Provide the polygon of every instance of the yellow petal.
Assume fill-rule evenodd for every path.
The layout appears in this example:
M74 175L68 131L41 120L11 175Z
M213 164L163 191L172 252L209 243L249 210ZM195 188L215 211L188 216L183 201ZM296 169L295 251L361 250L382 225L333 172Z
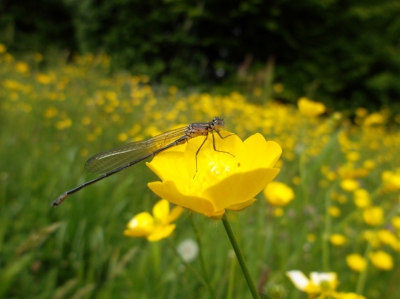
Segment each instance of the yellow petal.
M213 204L202 197L198 197L194 195L187 194L182 194L177 188L174 182L168 181L163 182L154 182L148 183L148 186L154 193L163 198L167 198L170 202L176 205L181 206L193 211L206 215L206 216L213 215L216 210Z
M163 224L167 224L168 222L169 212L170 210L169 203L167 200L163 199L159 201L153 206L153 215L157 223L158 224L162 223Z
M145 236L149 234L153 231L154 227L154 220L152 216L148 213L147 212L143 212L138 214L128 223L127 227L128 229L124 231L124 234L130 236L134 237Z
M270 141L267 142L264 137L260 133L256 133L244 141L240 151L237 154L236 158L241 164L241 171L243 172L257 168L269 168L274 166L279 158L282 152L281 148L276 142Z
M303 97L298 100L298 107L300 112L304 115L312 117L317 116L325 112L326 108L324 104L319 102L313 101L310 100L304 97Z
M175 224L170 224L172 225L165 226L165 225L157 227L154 231L154 232L147 236L147 240L153 242L158 241L169 236L174 230L176 226Z
M269 183L265 189L264 190L264 195L267 201L271 204L275 206L284 206L286 205L294 199L294 192L292 188L281 182L275 181L270 183Z
M183 177L187 177L186 168L184 162L184 157L182 152L171 149L165 152L162 152L155 156L153 160L149 164L147 161L146 165L162 180L169 179L169 180L174 179L178 179ZM182 145L181 147L186 145Z
M254 198L247 200L241 203L240 203L233 205L227 207L227 209L235 211L239 211L244 209L249 206L253 204L256 200L257 199Z
M245 173L237 173L228 177L204 191L204 196L214 199L213 202L217 210L221 210L229 206L241 203L255 197L279 172L279 169L275 168L274 169L268 168L270 169L259 169Z
M183 211L183 208L179 206L177 206L173 208L169 216L168 221L170 223L174 221L180 216Z

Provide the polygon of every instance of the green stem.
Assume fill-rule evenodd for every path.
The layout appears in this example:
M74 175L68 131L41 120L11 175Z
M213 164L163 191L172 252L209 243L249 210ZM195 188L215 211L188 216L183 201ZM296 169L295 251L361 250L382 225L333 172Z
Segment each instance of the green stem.
M190 222L192 226L195 233L197 242L199 245L199 257L205 281L208 287L210 294L211 298L215 298L214 290L213 289L210 282L208 274L206 268L204 260L202 243L201 242L200 234L195 225L192 217L188 217L190 218Z
M330 271L329 259L330 253L329 242L329 238L331 234L332 225L332 221L331 216L329 212L329 210L331 203L331 194L334 189L335 185L334 184L326 194L325 199L325 223L324 232L322 238L322 260L323 270L326 272Z
M159 276L161 267L160 266L160 251L159 242L152 242L150 245L152 249L152 256L154 271L157 277Z
M241 268L246 280L251 293L254 299L260 299L260 297L258 293L254 283L250 275L248 268L241 250L232 229L225 212L225 214L222 217L222 221L224 225L226 231L230 240Z
M232 299L233 297L234 290L235 274L236 264L236 260L233 258L231 262L230 272L229 279L228 291L227 295L227 299Z
M366 281L369 263L368 260L368 256L372 248L371 243L372 242L368 242L368 244L366 250L364 254L364 257L367 262L367 264L364 270L359 275L356 287L356 293L359 294L363 294L364 289Z

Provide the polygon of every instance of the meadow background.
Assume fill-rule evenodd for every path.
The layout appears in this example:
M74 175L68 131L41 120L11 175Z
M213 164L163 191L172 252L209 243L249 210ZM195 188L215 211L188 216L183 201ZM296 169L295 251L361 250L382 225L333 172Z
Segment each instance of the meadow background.
M50 208L51 202L64 191L92 178L82 167L91 155L123 143L147 138L180 125L208 121L217 116L225 117L226 129L244 139L257 132L281 145L283 153L278 166L282 170L276 179L293 189L296 198L282 206L266 201L262 192L255 204L244 211L228 214L258 288L265 298L307 298L285 276L286 271L297 269L308 275L311 271L338 273L340 292L356 292L368 298L396 298L399 292L400 210L400 157L398 71L397 22L390 18L400 7L385 0L380 6L362 6L341 8L338 2L326 1L323 7L309 0L306 7L292 7L290 11L328 14L326 29L337 12L343 12L342 21L355 15L367 25L372 19L376 27L350 26L345 28L361 32L353 43L342 41L331 49L348 49L349 53L343 61L316 47L316 41L328 47L318 36L304 46L315 46L315 51L292 46L285 52L279 52L278 38L273 52L300 61L291 68L292 60L271 59L280 55L253 51L253 60L244 71L239 62L254 44L242 40L218 39L225 31L210 33L210 40L199 46L196 41L166 36L180 45L175 47L183 61L169 60L151 47L144 44L132 34L109 33L115 40L89 30L88 24L97 24L90 18L87 23L67 22L79 38L72 38L69 48L56 42L70 40L59 31L53 36L45 35L50 26L35 26L40 22L60 22L64 19L32 18L30 40L21 39L27 32L18 20L4 17L22 15L30 6L7 4L0 23L8 25L1 30L0 59L0 193L0 298L209 298L199 257L185 264L176 252L177 245L190 238L199 244L199 237L209 279L217 298L249 298L250 294L220 222L186 212L176 222L177 228L169 238L154 243L122 235L127 223L138 212L149 211L159 199L147 188L147 183L159 179L142 163L124 171L73 195L57 209ZM216 41L244 49L230 61L225 54L214 60L209 57L202 72L196 63L184 65L190 53L215 53L205 46L212 44L218 54ZM301 96L324 102L328 109L324 115L312 116L300 112L295 104ZM100 6L78 6L102 18L100 25L107 27L106 12L123 12L123 1L115 1L109 11ZM152 18L143 20L139 27L159 17L160 25L171 24L174 15L153 9ZM284 35L285 23L274 19L265 26L290 43L290 34ZM257 1L249 1L255 8L240 6L243 25L257 11ZM196 21L208 11L200 5L183 22ZM131 41L114 53L106 42L125 42L125 36ZM144 53L153 53L137 68L136 62L144 57L134 52L140 44ZM260 45L268 44L268 32L257 32ZM334 31L316 31L336 43ZM182 40L198 49L208 51L198 52L177 42ZM281 8L268 10L272 16L284 14ZM159 30L158 26L141 38L158 39L150 32ZM347 260L353 254L359 255L355 264ZM83 40L94 47L84 51ZM219 15L206 14L210 22ZM309 35L311 26L299 31ZM387 36L377 33L379 28L388 32ZM184 27L187 35L199 36ZM347 61L356 61L355 65L342 65ZM374 42L364 51L365 41L370 42ZM310 20L299 14L298 20ZM114 30L124 28L114 24ZM346 68L354 71L350 77ZM310 63L316 56L322 58Z

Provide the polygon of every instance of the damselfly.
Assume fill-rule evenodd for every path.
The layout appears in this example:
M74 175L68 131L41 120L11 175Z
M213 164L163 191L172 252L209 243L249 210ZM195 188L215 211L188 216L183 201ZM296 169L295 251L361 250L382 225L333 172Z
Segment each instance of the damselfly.
M200 136L206 136L206 137L197 151L196 158L197 159L197 155L207 139L210 132L213 139L213 146L216 151L223 152L216 149L215 142L214 131L223 139L231 135L223 136L220 133L224 126L224 122L222 118L215 117L211 122L203 123L192 123L185 127L169 131L149 139L130 143L105 151L99 153L88 159L85 165L85 169L90 173L104 173L96 178L65 192L56 199L51 205L55 207L62 203L67 197L86 187L123 170L174 146L185 143L190 139ZM196 161L196 172L197 170L197 160Z

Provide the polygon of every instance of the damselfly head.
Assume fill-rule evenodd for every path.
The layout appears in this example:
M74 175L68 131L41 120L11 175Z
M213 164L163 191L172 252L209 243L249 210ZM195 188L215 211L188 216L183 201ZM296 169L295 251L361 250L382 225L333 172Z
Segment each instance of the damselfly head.
M217 131L223 128L224 126L224 122L222 118L216 117L212 120L211 124L214 130L218 130Z

